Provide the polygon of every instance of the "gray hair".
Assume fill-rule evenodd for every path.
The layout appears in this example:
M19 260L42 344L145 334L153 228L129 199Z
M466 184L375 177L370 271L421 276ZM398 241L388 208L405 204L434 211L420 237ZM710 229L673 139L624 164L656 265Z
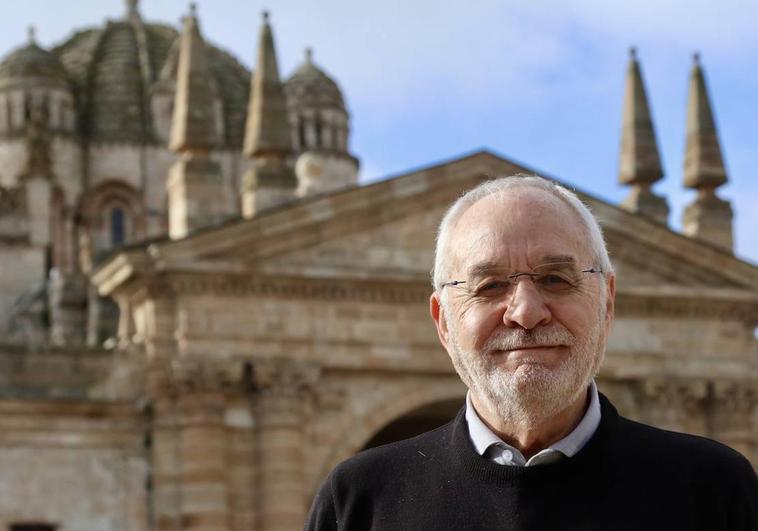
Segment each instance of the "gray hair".
M448 247L453 226L468 208L483 198L498 193L502 193L511 188L524 187L542 190L551 194L566 203L580 218L585 226L595 260L604 273L613 273L613 269L608 253L602 231L597 220L586 205L571 191L553 181L535 175L518 174L485 181L467 192L455 201L448 209L439 226L436 242L434 266L432 272L432 283L435 290L439 289L449 273L449 256Z

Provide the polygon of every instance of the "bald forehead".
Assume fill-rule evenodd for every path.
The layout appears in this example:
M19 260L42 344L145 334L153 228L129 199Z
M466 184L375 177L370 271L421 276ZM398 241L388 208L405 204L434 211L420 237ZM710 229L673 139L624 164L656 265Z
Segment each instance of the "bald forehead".
M461 215L452 228L448 252L454 266L478 251L511 245L527 253L531 250L565 254L567 250L581 255L590 254L590 239L586 226L577 212L561 198L545 190L517 185L491 194L470 205ZM585 255L576 257L583 260Z

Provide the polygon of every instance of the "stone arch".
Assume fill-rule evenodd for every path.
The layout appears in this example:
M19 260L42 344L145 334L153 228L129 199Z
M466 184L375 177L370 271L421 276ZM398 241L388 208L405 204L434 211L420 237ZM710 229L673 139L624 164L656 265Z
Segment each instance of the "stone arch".
M414 411L433 404L459 399L462 404L466 389L454 373L434 378L411 379L402 385L386 385L386 392L375 393L368 407L361 408L366 412L362 413L346 407L338 428L334 433L331 446L332 450L322 462L314 483L311 487L311 492L315 492L318 485L333 467L358 452L381 430L394 421L409 414ZM357 401L349 396L344 398L345 405ZM355 395L364 393L358 388L349 393Z

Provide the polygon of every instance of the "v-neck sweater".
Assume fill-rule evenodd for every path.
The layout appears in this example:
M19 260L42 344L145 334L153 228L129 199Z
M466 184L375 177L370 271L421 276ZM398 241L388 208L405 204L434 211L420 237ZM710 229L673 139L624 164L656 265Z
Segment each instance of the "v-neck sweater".
M607 399L601 394L601 422L591 440L573 457L537 467L502 466L478 454L471 444L463 408L452 422L414 438L361 452L336 467L324 482L315 499L305 529L314 531L337 530L524 530L758 530L758 478L748 460L731 448L706 438L657 429L621 417Z

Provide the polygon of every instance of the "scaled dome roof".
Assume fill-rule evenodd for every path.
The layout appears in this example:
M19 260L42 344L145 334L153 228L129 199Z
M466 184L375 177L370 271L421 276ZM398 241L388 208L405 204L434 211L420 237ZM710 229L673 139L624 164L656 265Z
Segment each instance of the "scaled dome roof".
M295 71L285 83L285 92L291 105L297 108L320 108L329 107L338 109L347 112L342 93L337 83L313 62L311 49L307 49L305 61Z
M171 48L180 33L169 25L144 23L140 20L116 20L107 22L104 27L92 28L79 31L52 50L68 72L79 98L83 134L94 141L143 142L157 141L150 113L150 96ZM228 53L208 44L211 68L220 89L225 121L225 144L235 146L242 145L250 79L250 72Z
M62 84L67 84L67 75L63 65L54 54L43 49L36 44L32 38L28 44L13 51L0 63L0 87L9 85L18 80L32 78L39 80L41 78Z

